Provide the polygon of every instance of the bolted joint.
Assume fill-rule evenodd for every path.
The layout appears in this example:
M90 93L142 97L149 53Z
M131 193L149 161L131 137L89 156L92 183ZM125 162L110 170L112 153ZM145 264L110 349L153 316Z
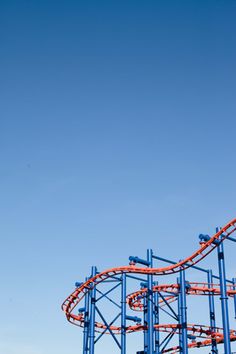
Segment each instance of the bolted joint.
M130 255L129 260L131 264L135 264L138 263L146 266L150 266L150 262L146 260L140 258L136 256L131 256Z
M75 287L78 288L84 283L82 282L75 282Z

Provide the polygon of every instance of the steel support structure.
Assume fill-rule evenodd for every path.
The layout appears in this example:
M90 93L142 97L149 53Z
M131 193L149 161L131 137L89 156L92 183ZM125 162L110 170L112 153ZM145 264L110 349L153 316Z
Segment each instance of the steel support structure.
M178 297L177 302L178 300L178 316L179 332L179 352L182 354L183 354L183 350L182 333L182 318L181 303L180 286L180 278L177 278L177 283L179 286L179 290Z
M234 317L236 320L236 293L234 296ZM236 290L236 278L234 278L232 279L233 285L233 289Z
M185 272L183 269L180 273L179 282L180 290L179 288L179 293L180 301L179 308L181 316L180 318L181 332L181 341L182 345L181 352L184 354L188 354L188 346L187 327L187 314L186 295L186 287L185 276Z
M96 288L95 284L92 283L91 297L90 306L90 314L89 333L89 354L94 354L94 350L95 334L95 315L96 309L95 311L96 299ZM94 265L92 268L92 272L91 277L94 278L97 272L97 269Z
M222 318L223 327L224 339L224 354L231 354L230 334L229 319L228 304L228 300L226 282L225 260L224 257L224 249L223 242L221 242L222 238L220 238L218 248L217 246L218 261L220 284L221 297L220 298L221 302Z
M89 291L87 291L85 297L84 317L84 321L83 342L83 354L88 354L88 345L89 327L89 315L90 299L90 295ZM88 279L89 278L86 278L86 282Z
M124 272L121 277L121 354L126 354L126 275Z
M215 307L214 300L214 296L212 292L210 292L209 295L209 309L210 323L211 331L214 333L216 329ZM207 276L208 288L210 288L210 290L213 286L213 277L212 270L208 270ZM217 343L215 338L212 338L211 346L211 350L213 354L217 354L218 352L217 347Z
M147 311L148 313L147 306L147 296L144 296L143 301L143 324L144 328L143 332L144 338L143 336L144 344L144 354L147 354L148 352L148 318ZM144 288L144 284L141 284L141 287Z
M231 342L236 342L236 330L230 329L228 302L232 300L234 308L233 315L236 320L236 278L226 279L224 241L236 243L236 239L231 237L232 233L236 231L236 218L221 229L217 229L215 234L211 237L204 234L199 234L200 244L199 249L185 259L177 262L154 255L152 250L148 249L146 255L143 259L137 256L129 256L129 265L110 269L99 273L96 267L92 267L91 275L85 279L84 283L76 283L76 289L64 302L62 306L67 318L70 322L83 328L83 349L82 354L97 354L95 349L98 342L108 334L112 343L121 354L127 354L128 335L143 333L143 341L140 341L139 348L136 354L146 354L177 353L186 354L194 348L210 347L211 354L218 354L220 344L224 347L224 354L232 354L231 347ZM187 323L187 296L197 296L208 303L209 309L209 324ZM198 263L207 257L211 251L217 252L218 268L219 274L213 274L212 269L200 267ZM185 280L186 272L189 280L191 268L205 276L203 282L193 282ZM220 299L221 316L216 308L217 304L216 297ZM171 282L161 281L166 275L172 275ZM179 336L179 345L171 338ZM114 308L110 312L108 306L104 305L104 301ZM80 302L82 305L76 313L75 309ZM132 310L144 316L134 316ZM160 266L160 262L168 263L168 265ZM158 261L158 268L154 262ZM188 305L190 311L191 301ZM216 323L222 319L222 323ZM106 348L104 354L108 353ZM108 351L113 352L112 348Z
M154 322L155 326L159 325L159 293L157 292L155 292L153 296L154 298ZM160 333L158 329L154 329L154 353L156 354L160 354ZM158 282L154 282L154 286L157 286L158 284Z
M148 345L148 349L147 354L153 354L154 342L154 336L153 317L153 289L152 291L153 285L153 275L148 275L147 280L148 285L147 292L147 314L148 328L147 333ZM150 248L147 251L147 260L149 264L150 265L148 266L152 268L153 264L152 259L153 252Z

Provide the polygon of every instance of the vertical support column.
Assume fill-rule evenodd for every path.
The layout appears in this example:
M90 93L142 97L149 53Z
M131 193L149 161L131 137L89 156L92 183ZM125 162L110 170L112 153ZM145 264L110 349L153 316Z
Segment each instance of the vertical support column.
M221 296L220 301L221 299L222 320L223 324L224 342L224 354L231 354L230 333L229 325L228 306L228 301L226 283L226 274L225 270L224 253L224 249L223 242L220 242L220 243L217 248L218 254L218 264L219 268L220 284ZM216 232L218 232L218 228L217 227Z
M94 354L94 348L95 330L95 312L96 294L96 288L95 284L92 284L93 288L91 292L91 297L90 314L90 318L89 337L89 344L90 342L89 350L89 354ZM95 276L97 272L97 269L94 265L92 268L92 272L91 276L93 277Z
M177 278L177 284L179 285L178 300L178 314L179 330L179 352L182 354L183 352L182 335L182 319L181 304L180 287L180 278Z
M186 287L185 276L185 272L183 269L180 273L180 307L181 317L181 321L182 349L182 353L184 354L188 354L188 347L187 328L187 315L186 296Z
M85 303L84 320L84 324L83 341L83 354L88 354L88 344L89 326L89 305L90 295L88 290L85 296ZM89 279L87 278L84 280L86 281Z
M144 354L147 354L148 352L148 347L147 330L148 323L147 318L147 296L145 295L143 299L143 314L144 328L144 332L143 330L144 336ZM142 288L145 288L144 284L141 284Z
M148 339L148 354L153 354L153 337L154 333L153 318L153 289L152 291L153 283L153 275L148 275L147 279L148 283L147 300L147 311L148 329L147 333ZM149 267L152 267L153 262L152 261L152 257L153 253L151 249L148 249L147 252L147 259L149 263Z
M234 314L236 320L236 295L234 295ZM233 290L236 290L236 278L234 278L232 279L233 285Z
M154 321L155 325L158 325L159 323L159 293L156 291L154 294ZM159 329L154 328L154 352L155 354L159 354L160 352L160 334ZM158 282L155 282L154 285L158 285Z
M216 327L215 312L214 297L212 293L209 293L209 305L210 319L210 323L211 331L214 332ZM211 288L213 285L213 281L212 270L208 270L207 275L208 284L208 288ZM217 343L215 338L212 338L212 341L211 348L212 353L217 354L218 352L217 347Z
M123 273L121 279L121 354L126 354L126 275L127 274Z

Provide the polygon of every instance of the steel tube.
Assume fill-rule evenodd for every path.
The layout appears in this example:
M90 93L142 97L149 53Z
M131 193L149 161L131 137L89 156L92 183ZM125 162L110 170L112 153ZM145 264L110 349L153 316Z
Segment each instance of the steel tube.
M181 304L180 287L180 278L177 278L177 284L179 284L178 302L178 315L179 331L179 352L182 354L183 352L182 335L182 319Z
M89 338L89 354L94 354L94 349L95 331L95 313L96 295L96 287L93 283L93 288L91 292L91 296L90 313L90 319ZM93 277L95 276L97 272L97 269L94 265L92 268L92 272L91 276Z
M124 273L122 274L121 285L121 354L126 354L126 274Z
M159 324L159 294L160 293L156 292L154 294L154 324L157 325ZM154 328L154 350L155 354L159 354L160 352L160 334L159 329ZM158 285L158 282L155 282L155 285Z
M148 322L147 319L147 296L144 296L143 303L143 313L144 329L143 333L144 335L144 354L147 354L148 350L148 346L147 331Z
M85 296L85 305L84 320L84 324L83 341L83 354L88 354L88 344L89 326L89 305L90 295L88 290ZM87 278L84 280L86 281L89 279Z
M215 314L215 310L214 297L212 293L209 293L209 307L210 319L210 323L211 331L214 332L215 332L216 324ZM211 288L213 284L212 270L208 270L207 278L208 284L208 288ZM213 337L212 340L211 348L212 353L217 354L218 352L217 347L217 343L215 339Z
M188 347L187 328L187 315L186 296L186 287L185 276L185 272L183 269L180 273L180 302L181 322L181 326L182 332L181 330L182 342L182 353L184 354L188 354Z
M153 275L148 275L147 278L148 285L147 292L147 311L148 329L147 333L148 341L148 354L153 354L153 340L154 335L153 316L153 289L152 291L153 283ZM152 253L153 253L151 249L148 249L147 252L147 260L149 264L149 267L152 267Z
M223 242L220 242L217 248L218 258L218 262L220 281L221 298L220 296L221 303L222 317L224 340L224 354L231 354L230 332L229 324L228 305L228 301L226 283L226 273L225 269L224 252Z
M234 316L236 320L236 295L234 295ZM233 289L236 290L236 278L234 278L232 279L233 283Z

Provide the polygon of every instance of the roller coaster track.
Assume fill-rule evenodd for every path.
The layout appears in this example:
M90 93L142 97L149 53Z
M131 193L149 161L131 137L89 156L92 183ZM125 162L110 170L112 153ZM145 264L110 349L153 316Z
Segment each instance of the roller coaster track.
M72 294L68 296L61 306L64 312L68 321L75 325L83 327L84 323L84 319L83 314L74 315L73 311L78 305L88 292L101 283L107 280L123 274L136 274L160 276L173 274L194 266L210 254L220 243L224 241L232 234L236 231L236 219L233 219L205 242L200 242L200 248L190 256L174 264L159 268L139 267L135 265L123 266L109 269L101 272L90 278L75 289ZM218 328L213 332L209 327L205 326L188 324L187 327L189 332L202 339L188 344L188 348L200 347L210 345L213 337L217 343L222 343L224 340L222 329ZM218 284L211 284L211 287L204 283L190 283L186 293L189 295L205 295L210 293L213 295L220 295L220 289ZM143 306L140 300L146 293L148 289L141 289L127 296L127 302L132 310L143 310ZM173 301L179 290L179 284L166 284L152 287L154 292L165 292L169 294L168 301ZM163 324L156 327L161 332L175 331L178 334L179 324L167 325ZM137 324L126 328L127 333L142 331L146 329L143 325ZM98 332L107 328L106 324L96 322L95 327ZM228 286L227 291L228 296L232 297L236 295L236 291L232 286ZM116 334L120 334L122 328L114 325L109 328ZM179 347L173 347L162 351L175 353L179 351ZM236 341L236 331L230 331L230 341Z
M217 295L221 296L220 285L218 284L213 284L210 288L207 283L203 283L189 282L186 291L186 295L197 295L202 296L211 294L215 296ZM143 311L143 305L141 301L145 296L148 290L149 289L145 288L132 293L127 296L127 302L130 308L137 311ZM153 287L153 292L161 292L170 294L174 294L172 296L168 297L168 301L175 299L179 291L179 284L161 284ZM232 297L236 295L236 291L233 285L227 285L227 296ZM163 300L160 301L163 302Z

